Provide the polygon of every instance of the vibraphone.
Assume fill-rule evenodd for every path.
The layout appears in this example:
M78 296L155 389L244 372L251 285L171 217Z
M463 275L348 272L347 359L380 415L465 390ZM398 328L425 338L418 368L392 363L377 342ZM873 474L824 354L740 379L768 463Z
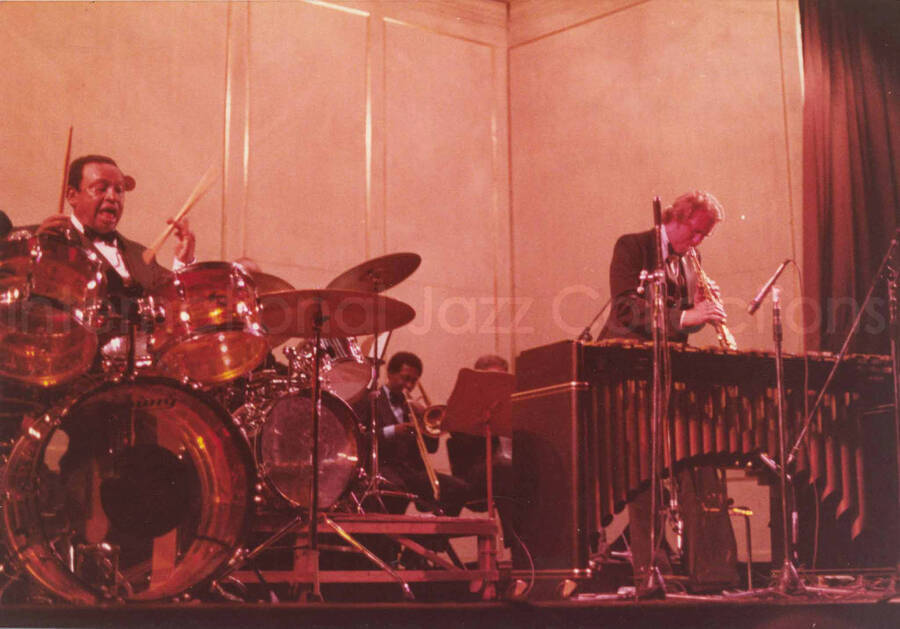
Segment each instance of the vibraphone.
M538 568L587 572L599 532L635 495L650 485L650 411L652 376L652 347L649 343L617 341L586 345L565 341L524 351L517 359L517 392L513 398L514 463L522 508L520 529ZM896 503L896 459L892 437L870 462L864 448L870 418L881 407L881 423L890 426L891 379L890 362L886 357L853 355L840 366L799 452L795 472L795 486L814 488L819 500L819 519L841 521L851 541L873 527L883 527L884 501ZM687 465L743 466L757 460L760 452L778 458L777 412L774 355L767 352L741 352L672 345L671 442L676 468ZM804 391L811 406L835 359L831 354L815 354L808 358L785 356L787 445L791 447L805 419ZM521 553L517 558L517 567L527 567ZM879 502L872 492L887 493Z

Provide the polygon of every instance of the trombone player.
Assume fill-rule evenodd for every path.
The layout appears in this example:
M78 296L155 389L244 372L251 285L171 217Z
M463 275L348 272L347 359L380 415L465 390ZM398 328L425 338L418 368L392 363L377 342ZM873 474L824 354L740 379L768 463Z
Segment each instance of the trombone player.
M471 493L469 485L462 479L434 471L428 455L437 451L439 440L423 431L418 434L413 421L419 421L424 412L422 405L409 400L408 395L416 386L423 370L422 360L413 353L400 351L394 354L388 363L386 383L378 390L369 393L375 397L376 424L378 432L379 472L393 486L388 489L411 493L432 505L434 510L443 515L458 516ZM388 513L403 514L409 503L407 498L385 495L383 500ZM370 425L371 409L370 396L365 396L354 407L364 427Z

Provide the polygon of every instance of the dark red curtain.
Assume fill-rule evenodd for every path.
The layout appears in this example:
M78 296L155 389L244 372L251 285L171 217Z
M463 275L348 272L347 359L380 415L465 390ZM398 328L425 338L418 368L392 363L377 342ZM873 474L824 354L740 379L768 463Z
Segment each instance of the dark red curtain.
M896 0L800 0L804 76L803 161L804 291L813 306L807 309L807 348L833 350L839 349L900 223L900 43L900 3ZM851 349L856 352L889 353L887 292L882 281L871 307L867 308Z

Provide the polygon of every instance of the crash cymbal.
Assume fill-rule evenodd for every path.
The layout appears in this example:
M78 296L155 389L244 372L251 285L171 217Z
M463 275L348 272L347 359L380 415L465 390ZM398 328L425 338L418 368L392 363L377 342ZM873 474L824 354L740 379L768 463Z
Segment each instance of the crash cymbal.
M282 291L287 291L294 290L294 286L285 280L273 275L267 273L250 271L250 274L255 283L257 290L257 295L262 295Z
M321 337L342 337L357 336L395 329L411 322L415 316L415 310L404 302L369 292L333 289L329 290L306 290L282 291L261 296L259 300L261 307L262 321L272 336L305 337L315 337L317 320L321 320Z
M421 257L414 253L394 253L367 261L341 274L327 285L327 289L337 289L361 291L379 293L397 284L407 278L417 269L421 262Z

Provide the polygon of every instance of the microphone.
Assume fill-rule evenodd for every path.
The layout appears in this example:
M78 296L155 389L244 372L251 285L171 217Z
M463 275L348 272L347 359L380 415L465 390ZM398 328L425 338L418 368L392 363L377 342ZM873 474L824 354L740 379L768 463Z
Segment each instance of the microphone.
M758 460L775 475L781 474L780 473L781 466L771 458L767 453L763 451L758 453ZM787 474L787 478L790 479L791 478L790 474Z
M757 310L777 279L784 270L791 259L786 259L781 264L773 275L761 289L754 299L750 303L747 310L749 315L753 315Z

